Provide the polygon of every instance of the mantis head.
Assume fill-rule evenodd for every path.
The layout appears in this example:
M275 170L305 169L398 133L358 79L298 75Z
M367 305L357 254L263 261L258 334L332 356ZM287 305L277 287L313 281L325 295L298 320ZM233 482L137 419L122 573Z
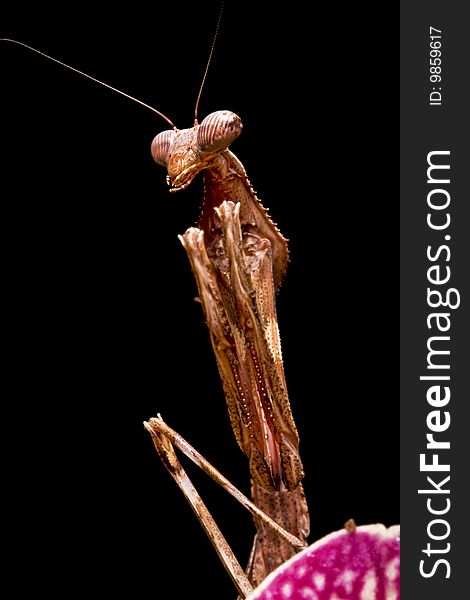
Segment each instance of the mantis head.
M199 124L195 123L192 128L181 130L174 129L161 132L153 140L151 146L151 152L154 159L157 163L167 168L167 182L171 187L170 191L174 192L186 188L198 173L204 169L209 168L217 161L219 154L226 150L231 143L240 135L243 127L240 117L231 111L223 110L211 113Z

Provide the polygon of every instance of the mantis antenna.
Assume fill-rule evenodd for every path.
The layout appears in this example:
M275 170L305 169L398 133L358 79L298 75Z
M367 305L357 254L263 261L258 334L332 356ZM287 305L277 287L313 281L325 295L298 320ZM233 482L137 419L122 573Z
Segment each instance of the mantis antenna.
M0 41L10 42L16 44L36 53L43 57L52 61L74 72L91 80L96 83L105 87L139 104L150 110L158 115L171 125L170 126L176 129L176 127L172 121L168 117L158 110L138 99L124 92L85 73L35 48L17 40L6 38L0 38Z
M220 27L224 5L224 3L222 0L221 4L217 23L208 59L197 98L196 100L194 118L194 125L197 125L198 121L197 116L199 103L205 83L209 67L211 63L215 45Z

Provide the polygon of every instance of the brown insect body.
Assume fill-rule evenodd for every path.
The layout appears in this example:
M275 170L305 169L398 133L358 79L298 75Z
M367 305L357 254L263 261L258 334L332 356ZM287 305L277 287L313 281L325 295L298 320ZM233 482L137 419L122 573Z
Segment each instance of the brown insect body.
M252 479L252 494L255 504L291 533L305 541L309 531L308 512L301 484L303 473L299 452L299 438L291 412L284 373L275 304L275 293L284 276L288 259L287 243L254 193L242 164L226 147L241 133L242 125L238 116L228 111L217 111L191 129L164 132L158 135L152 144L152 153L156 161L167 166L169 182L173 191L187 187L198 172L204 171L204 202L197 228L190 228L180 238L188 254L197 284L225 394L231 424L238 444L248 457ZM256 586L270 572L296 552L292 547L255 518L257 532L247 571L250 580Z

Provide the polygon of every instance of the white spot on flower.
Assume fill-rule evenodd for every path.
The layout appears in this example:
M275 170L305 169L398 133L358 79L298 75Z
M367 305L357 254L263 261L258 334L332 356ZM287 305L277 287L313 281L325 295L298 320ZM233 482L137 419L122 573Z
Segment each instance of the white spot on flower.
M296 572L296 575L298 578L302 578L305 574L307 569L305 565L303 565L299 567Z
M322 573L316 572L318 573L314 573L312 578L315 588L320 591L323 590L325 583L325 575Z
M287 582L282 587L282 592L283 598L290 598L292 593L292 587L291 583Z
M360 593L360 600L375 600L375 595L377 584L376 574L373 570L369 570L366 574L364 578L364 584L362 589Z
M388 584L386 587L386 599L389 600L397 600L398 598L398 591L395 586L394 584Z
M398 596L397 581L399 573L400 563L399 557L395 557L395 558L389 561L385 569L385 575L387 579L386 588L386 596L387 600L397 600Z
M303 598L311 600L318 600L318 596L312 588L308 587L304 587L301 593Z
M388 563L385 569L385 575L387 579L392 580L396 579L399 572L399 559L400 558L396 557L395 558L388 562Z
M354 579L356 578L355 572L349 569L350 570L346 570L338 576L334 583L335 587L343 586L345 590L348 595L352 593Z

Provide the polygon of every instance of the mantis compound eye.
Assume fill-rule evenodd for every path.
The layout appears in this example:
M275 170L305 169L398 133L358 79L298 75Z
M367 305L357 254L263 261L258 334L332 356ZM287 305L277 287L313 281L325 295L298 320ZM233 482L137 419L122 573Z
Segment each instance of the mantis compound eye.
M154 160L160 165L165 167L167 166L169 149L173 141L176 134L175 130L165 130L157 135L153 140L151 146L151 153Z
M197 139L199 147L203 150L214 151L228 147L241 133L243 126L240 117L231 111L223 110L214 112L204 118L199 127L197 133Z

